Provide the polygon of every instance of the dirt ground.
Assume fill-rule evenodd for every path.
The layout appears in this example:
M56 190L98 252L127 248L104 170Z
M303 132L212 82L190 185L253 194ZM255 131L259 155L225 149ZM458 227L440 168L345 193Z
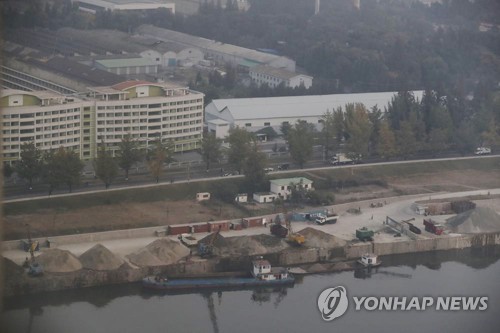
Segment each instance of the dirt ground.
M106 205L64 212L58 212L54 210L48 210L34 214L13 215L4 217L4 231L5 239L19 239L26 238L27 233L26 224L30 224L30 230L33 237L45 237L57 235L135 228L214 220L232 219L274 212L274 205L245 205L243 209L233 205L218 203L210 205L198 203L194 201L163 201L147 203L131 203L112 205ZM500 175L495 171L460 170L462 171L442 171L430 174L385 179L389 187L374 186L374 185L349 188L334 192L336 204L340 203L410 194L429 193L444 191L464 191L476 189L500 188Z

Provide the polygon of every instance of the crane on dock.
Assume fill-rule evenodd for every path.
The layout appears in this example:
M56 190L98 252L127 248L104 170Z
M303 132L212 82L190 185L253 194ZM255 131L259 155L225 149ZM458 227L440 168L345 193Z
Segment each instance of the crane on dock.
M214 244L218 234L220 233L221 227L219 226L218 230L212 234L208 243L200 242L198 244L198 252L201 257L208 257L213 255L213 250Z
M32 240L30 230L30 225L26 223L28 240L26 246L30 254L30 259L29 261L27 257L25 264L27 265L28 269L28 274L32 276L41 276L43 273L43 268L39 262L37 262L34 253L36 251L39 249L39 245L38 241L36 241Z

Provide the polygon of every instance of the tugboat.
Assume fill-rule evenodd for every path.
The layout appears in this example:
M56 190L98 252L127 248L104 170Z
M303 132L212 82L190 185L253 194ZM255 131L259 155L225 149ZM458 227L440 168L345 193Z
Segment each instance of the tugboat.
M380 265L382 261L378 260L378 256L372 253L365 253L367 254L363 254L361 258L358 260L357 261L358 263L367 268L376 267Z
M156 276L151 276L145 277L142 281L143 287L148 289L165 290L165 291L172 290L192 289L223 288L243 287L284 285L293 284L295 280L293 276L289 273L287 268L279 267L272 268L268 260L259 259L252 262L251 277L235 277L213 278L174 279L171 280L164 277Z

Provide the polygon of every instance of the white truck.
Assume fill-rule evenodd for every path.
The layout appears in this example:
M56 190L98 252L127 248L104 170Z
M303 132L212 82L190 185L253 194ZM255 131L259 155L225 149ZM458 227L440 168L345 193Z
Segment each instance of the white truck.
M478 147L476 150L475 154L478 155L484 155L491 154L491 148L485 147Z
M319 225L331 224L335 224L336 223L338 219L338 215L332 214L334 215L330 215L324 216L326 215L320 215L316 218L315 222Z
M330 161L330 163L333 165L338 165L355 164L355 161L352 159L348 157L343 153L340 153L333 155Z

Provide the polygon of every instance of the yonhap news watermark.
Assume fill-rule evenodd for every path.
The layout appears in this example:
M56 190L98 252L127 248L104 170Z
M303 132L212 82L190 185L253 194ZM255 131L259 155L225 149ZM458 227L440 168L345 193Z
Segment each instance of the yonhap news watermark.
M427 296L419 297L415 296L411 297L403 296L356 296L348 297L346 288L341 286L324 289L318 297L317 304L323 320L327 321L331 321L341 316L347 312L350 303L352 304L351 308L355 311L425 311L429 309L437 311L484 311L488 309L488 296Z

